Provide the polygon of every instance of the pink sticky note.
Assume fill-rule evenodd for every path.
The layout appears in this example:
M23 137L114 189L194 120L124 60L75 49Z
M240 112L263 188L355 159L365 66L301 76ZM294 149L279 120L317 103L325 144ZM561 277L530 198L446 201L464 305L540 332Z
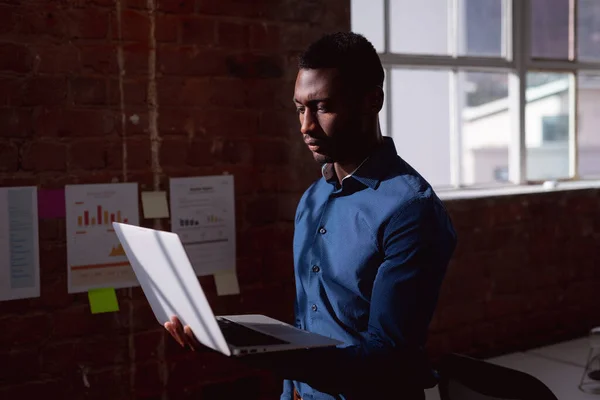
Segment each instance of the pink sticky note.
M40 219L59 218L63 218L66 216L65 201L65 193L64 189L38 189L38 215Z

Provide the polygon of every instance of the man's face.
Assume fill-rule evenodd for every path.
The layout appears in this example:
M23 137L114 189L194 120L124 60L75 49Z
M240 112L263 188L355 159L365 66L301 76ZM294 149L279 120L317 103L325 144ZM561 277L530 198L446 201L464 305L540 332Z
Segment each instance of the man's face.
M361 121L360 108L358 104L354 104L344 87L336 69L301 69L298 73L295 87L294 100L298 113L302 133L306 144L313 154L314 159L321 164L333 162L345 162L352 155L360 144Z

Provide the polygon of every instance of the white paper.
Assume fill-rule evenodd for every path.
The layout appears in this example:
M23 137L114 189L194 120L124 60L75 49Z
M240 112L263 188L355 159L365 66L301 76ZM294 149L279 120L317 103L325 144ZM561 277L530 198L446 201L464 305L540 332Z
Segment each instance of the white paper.
M170 178L171 231L180 236L197 276L210 275L216 272L235 269L236 263L234 181L233 176L227 175L187 178Z
M233 270L219 272L214 274L215 283L217 295L221 296L228 295L235 295L240 293L239 283L237 277L236 271Z
M0 188L0 300L8 300L40 297L38 217L37 187L15 187L13 188Z
M69 185L65 187L67 234L68 272L68 293L82 292L98 288L117 288L130 287L139 285L122 247L112 227L113 220L139 226L138 187L137 183L121 183L117 184Z

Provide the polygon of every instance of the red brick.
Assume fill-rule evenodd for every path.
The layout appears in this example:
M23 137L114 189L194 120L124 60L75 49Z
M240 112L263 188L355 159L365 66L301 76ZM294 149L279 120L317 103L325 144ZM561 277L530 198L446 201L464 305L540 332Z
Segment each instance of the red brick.
M132 138L127 140L127 155L126 164L128 169L135 170L137 169L142 170L149 169L151 165L151 154L150 139Z
M0 141L0 172L16 172L19 167L19 150L16 144L9 142L4 142Z
M484 318L485 312L484 303L479 299L467 303L451 306L446 306L442 303L439 304L440 329L445 330L453 329L462 325L480 321Z
M59 224L60 220L55 219L56 232L52 232L56 234L53 239L46 239L40 247L40 262L43 267L43 271L56 275L61 275L65 272L65 268L67 264L66 254L67 254L64 242L65 237L64 222ZM48 243L52 241L58 241L59 238L62 243Z
M34 128L36 136L45 137L95 137L100 136L104 137L115 132L115 116L111 111L97 110L72 110L60 108L43 108L36 117Z
M45 347L42 351L42 356L43 362L42 367L44 372L54 374L69 370L78 370L80 365L84 365L89 368L96 368L110 366L126 362L128 358L128 338L124 336L93 339L86 339L75 341L64 341L52 343Z
M137 75L148 75L149 51L149 47L144 43L134 43L132 44L128 44L123 47L124 65L124 70L128 76Z
M9 382L13 384L25 382L29 380L35 379L36 375L39 374L40 369L37 352L34 350L7 350L12 346L8 343L5 345L3 341L2 349L7 351L0 354L0 365L7 366L3 369L2 380L5 382ZM20 395L14 398L24 398L21 392ZM3 394L2 389L0 389L0 394ZM4 397L1 398L12 398L14 397ZM26 326L30 329L31 329L31 326Z
M52 309L60 309L72 305L75 298L67 292L68 283L67 282L66 276L62 277L59 277L52 280L44 281L44 284L40 286L41 296L41 300L44 307ZM55 261L49 263L47 259L41 262L43 265L50 264L52 268L58 271L59 267L63 272L66 265L66 249L62 247L60 257ZM59 265L57 261L63 259L63 263Z
M102 105L107 104L108 100L107 93L107 82L105 78L99 78L80 77L72 79L70 83L71 93L74 103L80 105Z
M21 8L22 12L19 25L19 33L26 35L30 35L37 36L38 40L47 36L51 38L63 38L67 36L69 25L64 11L58 4L46 3L46 4L33 7Z
M147 91L148 85L146 80L138 79L134 80L125 80L123 83L124 106L132 106L130 105L138 106L145 105L147 101ZM120 95L119 80L110 80L109 83L108 90L109 104L120 106L121 98L120 100L121 93Z
M213 19L202 18L188 17L182 20L182 44L191 44L200 46L213 45L216 41L216 25Z
M166 340L170 339L165 336L166 330L162 328L158 328L160 329L134 334L134 341L136 360L137 361L155 360L159 358L159 348Z
M72 45L68 45L51 45L41 46L33 49L32 52L35 58L35 63L34 72L46 74L54 74L75 73L81 71L81 65L79 53L79 49Z
M26 80L23 88L22 99L22 103L25 105L31 105L35 106L40 105L51 105L55 106L65 102L67 94L67 83L65 78L45 77L34 77Z
M116 46L110 45L87 45L79 47L81 55L81 64L84 71L99 73L116 73L118 70L118 59Z
M262 136L273 138L290 138L301 141L300 125L298 121L298 116L292 111L264 111L260 113L259 129L258 133Z
M250 25L250 46L252 49L267 50L277 50L281 48L281 28L277 25L262 23L258 23Z
M227 71L224 52L216 49L202 49L195 46L186 46L164 45L158 49L158 70L166 75L197 76L221 76L225 75Z
M254 142L254 162L255 162L261 165L284 165L289 163L289 147L286 142L270 141L265 141L263 140Z
M194 12L195 4L195 0L162 0L158 2L158 10L163 12L168 13L189 14Z
M101 169L106 166L106 156L105 141L101 139L93 139L89 140L83 140L72 143L69 150L69 166L70 170L76 170L81 169L88 170Z
M283 66L284 62L282 57L276 56L270 56L247 53L228 56L226 60L228 72L230 76L247 79L257 78L261 79L270 78L280 78L284 75Z
M196 116L196 127L205 135L212 137L227 137L250 138L255 137L258 132L258 113L252 110L238 109L224 109L214 109L200 114Z
M217 24L217 35L218 39L217 42L219 46L230 49L247 49L249 46L250 28L247 24L222 21Z
M150 29L150 22L148 13L142 11L127 9L121 11L121 33L123 41L131 41L147 43L149 39ZM115 15L113 15L111 24L112 28L112 38L119 38L118 25L118 21Z
M64 171L66 168L66 148L64 144L51 142L36 141L24 145L22 151L22 166L24 170L31 170L39 172L48 171Z
M58 219L54 218L50 219L45 218L39 220L38 226L40 242L54 242L60 237L59 232L60 226ZM39 249L42 251L42 248Z
M158 95L158 101L161 106L200 106L209 103L211 89L215 85L206 79L191 79L169 78L166 77L158 79L157 83Z
M24 45L9 43L0 43L0 71L7 71L21 73L29 72L32 68L32 58L31 53L28 47Z
M178 18L174 16L166 15L162 15L158 14L160 15L156 15L155 24L155 38L158 43L175 42L178 40L179 32L179 27Z
M243 104L247 107L253 109L266 109L270 110L279 109L277 110L285 109L289 110L292 105L292 100L294 89L294 83L278 79L248 79L243 82L245 99Z
M27 315L12 317L10 323L3 324L3 328L0 334L0 341L3 349L15 348L22 345L35 343L45 338L47 333L50 329L52 324L50 315L46 314L38 314L34 315Z
M69 389L62 382L57 380L44 380L42 381L33 381L20 385L16 385L0 388L0 398L7 399L13 399L17 398L26 399L32 399L45 397L50 393L58 398L68 398L65 391Z
M87 7L89 8L71 10L68 14L68 25L70 36L74 38L91 39L101 39L107 37L109 22L109 11L97 8Z
M5 78L0 78L0 106L15 105L20 104L22 96L21 91L21 86L24 80L25 79Z
M129 367L121 366L122 367L117 367L95 371L92 370L87 376L91 388L94 388L94 391L79 389L80 392L88 392L84 395L91 399L106 399L125 400L131 398L130 387ZM93 396L87 395L91 392ZM79 376L78 382L81 378Z
M277 197L263 196L248 202L245 217L249 223L255 226L263 225L275 222L277 220L279 203L278 205Z
M17 7L5 5L0 5L0 34L4 34L7 33L12 32L16 29L17 23L17 19L18 11Z
M165 367L157 362L150 362L148 363L144 363L135 367L134 390L136 398L159 395L163 389L162 374L161 369Z
M54 318L54 330L51 336L57 339L63 339L96 335L105 335L114 334L117 329L121 328L119 319L123 311L116 313L91 314L89 304L71 307L65 310L56 311L53 316ZM121 303L120 308L124 308Z
M161 141L160 156L160 165L164 168L183 168L187 165L188 159L188 155L190 148L190 144L188 140L176 137L172 138L167 136Z

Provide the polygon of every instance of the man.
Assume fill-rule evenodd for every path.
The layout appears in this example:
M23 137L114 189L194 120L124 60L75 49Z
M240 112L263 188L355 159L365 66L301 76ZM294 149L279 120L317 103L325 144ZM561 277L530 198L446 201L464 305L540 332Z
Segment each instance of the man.
M337 33L325 36L309 46L300 58L294 96L303 138L314 158L322 167L322 177L305 192L298 205L293 246L296 287L295 315L297 327L340 340L345 344L336 348L291 352L270 357L266 364L285 378L282 399L371 399L394 398L409 400L424 398L423 388L435 386L435 376L428 364L424 351L428 327L437 302L440 286L456 244L456 235L445 209L427 181L398 155L392 139L381 135L377 118L383 104L384 71L375 49L363 36L352 33ZM193 333L176 321L165 326L180 343L194 343Z

